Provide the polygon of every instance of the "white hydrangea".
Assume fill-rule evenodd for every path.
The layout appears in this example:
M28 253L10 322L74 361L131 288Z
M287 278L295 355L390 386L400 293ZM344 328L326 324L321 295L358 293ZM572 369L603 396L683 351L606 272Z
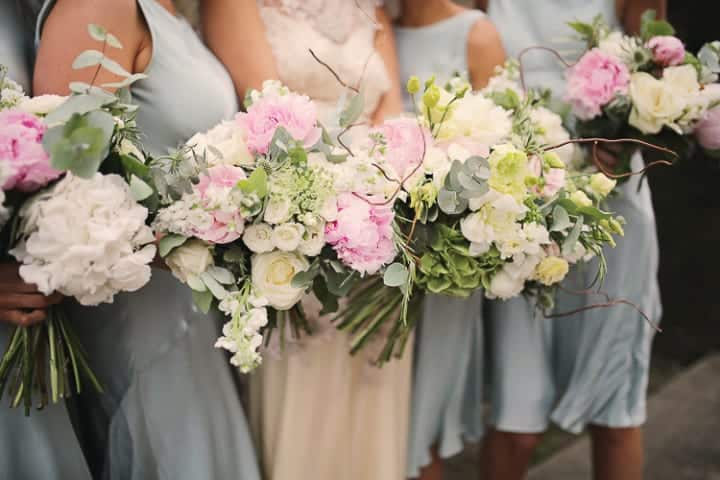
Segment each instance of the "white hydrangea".
M220 303L219 308L222 312L231 317L230 321L223 326L222 335L215 343L215 347L227 350L233 354L230 362L244 373L248 373L261 364L259 349L263 342L263 338L259 331L269 322L266 308L267 302L261 298L252 298L247 301L241 292L233 292L225 297Z
M21 86L16 82L6 77L0 77L0 111L16 107L27 98Z
M5 192L0 188L0 229L4 226L5 222L9 219L10 213L9 209L4 205L5 201ZM0 162L0 186L1 188L7 180L13 173L13 169L12 165L8 162L2 161L4 162Z
M512 130L512 121L510 112L498 106L491 100L487 98L481 93L470 93L456 102L454 108L448 118L443 124L438 134L439 140L461 137L469 137L482 144L489 146L497 144L510 137Z
M55 291L74 297L83 305L94 305L113 301L114 294L138 290L150 280L151 272L150 266L156 251L153 232L145 223L148 214L147 209L136 203L126 182L119 175L103 175L98 173L90 179L83 179L69 174L54 186L26 203L20 213L22 220L21 231L23 238L11 252L22 265L19 273L26 282L36 284L41 292L47 295Z
M195 236L195 232L209 230L214 221L212 214L202 208L196 208L200 203L200 195L196 192L186 194L179 200L160 210L157 215L153 223L153 227L156 231L163 232L173 233L189 237Z

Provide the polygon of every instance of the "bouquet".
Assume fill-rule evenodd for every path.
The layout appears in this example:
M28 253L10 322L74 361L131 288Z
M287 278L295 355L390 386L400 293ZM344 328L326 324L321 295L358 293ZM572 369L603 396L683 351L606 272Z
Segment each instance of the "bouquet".
M696 56L686 51L682 42L675 36L671 25L661 20L656 20L654 10L643 14L641 36L629 36L617 31L612 31L599 16L592 23L570 22L571 26L587 44L588 49L574 65L568 66L566 73L567 89L566 100L571 104L579 137L631 138L666 147L680 153L681 158L687 157L696 142L716 154L720 143L718 124L720 99L720 86L717 82L719 69L720 42L706 44ZM624 151L616 173L624 174L630 171L629 160L637 145Z
M155 255L154 236L147 224L149 210L139 202L153 205L157 196L149 184L149 172L138 143L134 117L135 108L127 103L128 93L124 89L113 95L98 87L80 83L72 84L73 95L66 97L50 95L29 98L3 75L0 102L0 169L6 206L4 235L7 251L20 262L20 276L47 296L55 291L74 298L83 306L111 302L116 293L139 290L150 280L150 265ZM16 328L0 362L0 396L7 391L13 407L23 404L28 415L36 392L40 393L39 408L80 391L85 376L96 390L102 390L60 305L49 308L47 321L36 326ZM99 51L91 50L81 54L74 63L75 68L107 68L126 77L125 81L101 86L121 89L141 77L122 72L119 66ZM121 48L119 41L100 27L90 25L90 34L106 46Z

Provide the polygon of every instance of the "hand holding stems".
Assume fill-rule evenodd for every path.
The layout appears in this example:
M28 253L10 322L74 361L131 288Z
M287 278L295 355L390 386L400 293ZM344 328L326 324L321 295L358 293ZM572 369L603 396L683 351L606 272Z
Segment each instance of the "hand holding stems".
M19 265L15 263L1 263L0 268L0 322L8 323L20 326L29 326L45 320L47 307L59 303L63 298L61 294L55 293L49 296L39 293L35 285L25 283L19 276Z

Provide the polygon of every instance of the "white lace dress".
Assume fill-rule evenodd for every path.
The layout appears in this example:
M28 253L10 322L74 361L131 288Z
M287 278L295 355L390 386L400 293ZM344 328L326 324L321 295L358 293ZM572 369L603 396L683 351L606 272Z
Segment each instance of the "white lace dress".
M312 339L294 346L282 357L267 355L263 365L251 378L250 399L251 423L265 475L269 480L398 480L404 478L408 427L411 368L411 352L380 369L370 366L368 354L350 357L348 336L333 329L325 318L314 318L313 325L320 332ZM370 0L258 0L260 8L282 81L292 89L306 94L320 102L321 118L328 122L336 113L338 101L345 91L328 70L313 59L309 49L334 69L346 83L362 86L366 100L366 118L371 115L390 86L390 80L381 58L373 48L377 29L373 13L378 2Z

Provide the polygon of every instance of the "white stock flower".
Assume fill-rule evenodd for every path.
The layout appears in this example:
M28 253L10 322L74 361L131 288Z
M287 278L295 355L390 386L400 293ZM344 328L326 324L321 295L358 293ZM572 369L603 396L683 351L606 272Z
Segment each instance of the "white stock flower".
M242 239L248 249L254 253L264 253L272 251L274 249L273 238L273 230L271 226L265 223L260 223L246 226Z
M254 165L255 161L246 144L242 130L236 122L228 121L224 121L205 133L199 133L192 137L187 143L188 146L192 147L196 154L200 155L205 154L207 162L210 167L218 165L249 166Z
M222 335L215 343L215 347L225 349L232 353L230 362L244 373L248 373L261 363L261 358L258 350L262 343L263 338L260 332L263 327L267 325L268 321L267 311L264 305L253 305L253 301L245 301L241 294L236 292L230 294L220 302L219 309L232 319L223 326Z
M197 239L191 239L181 246L174 249L165 259L166 264L176 278L182 282L187 284L189 276L198 276L206 271L209 266L213 265L213 259L210 247L202 241Z
M42 95L30 98L26 97L19 103L18 108L27 113L39 116L45 116L58 108L63 103L67 100L67 96L62 96L49 94L47 95Z
M293 307L300 299L304 292L303 288L292 287L292 280L297 273L305 271L309 268L309 262L304 256L291 252L274 251L269 253L261 254L255 254L252 259L251 277L254 290L258 295L266 298L270 306L278 310L287 310Z
M278 249L287 252L295 251L299 246L305 230L302 224L290 222L276 226L273 231L272 236L273 245Z
M148 210L135 202L125 181L119 175L103 175L98 173L90 179L82 179L69 174L50 189L25 203L20 213L23 218L23 238L11 252L21 263L20 275L28 283L36 284L42 293L49 294L55 291L74 297L83 305L94 305L112 301L115 293L138 290L148 282L151 274L150 263L155 255L154 236L150 228L145 225Z

